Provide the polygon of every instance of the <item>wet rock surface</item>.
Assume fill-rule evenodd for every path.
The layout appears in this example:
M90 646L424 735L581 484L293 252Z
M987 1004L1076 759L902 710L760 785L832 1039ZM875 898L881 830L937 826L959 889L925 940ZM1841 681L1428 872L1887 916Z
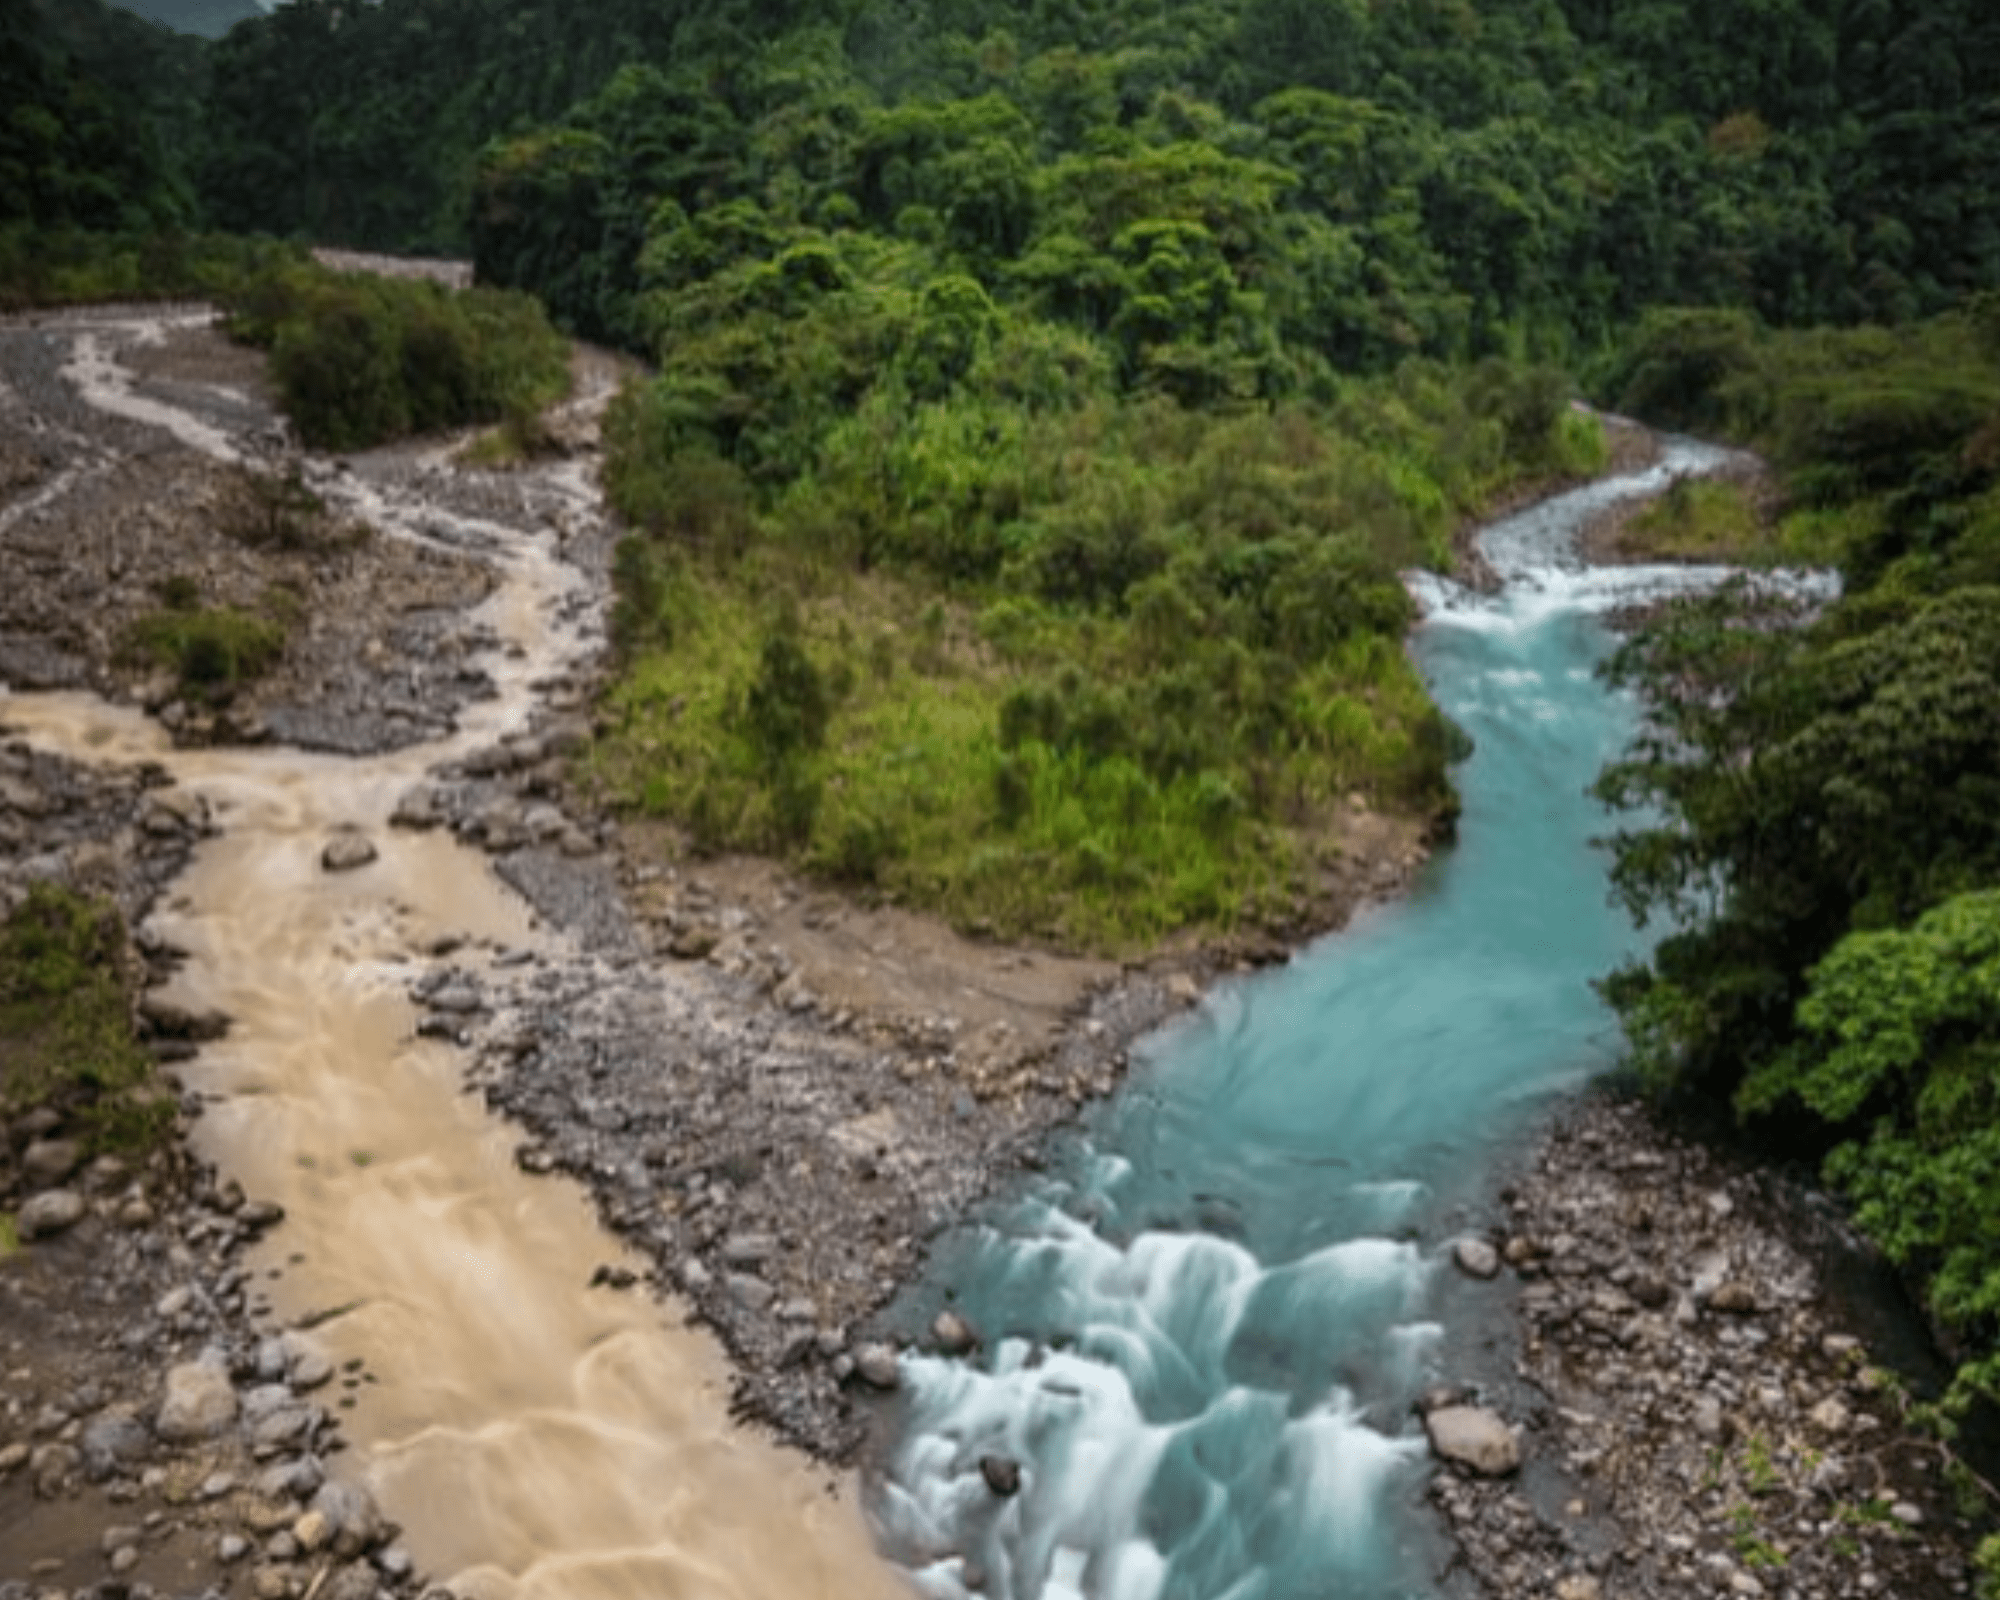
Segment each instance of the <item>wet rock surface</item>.
M1970 1595L1974 1525L1962 1520L1940 1447L1910 1426L1903 1386L1870 1362L1851 1304L1829 1291L1827 1272L1855 1244L1802 1193L1677 1135L1639 1106L1591 1096L1567 1113L1502 1197L1491 1241L1508 1265L1494 1283L1465 1282L1453 1315L1518 1320L1518 1337L1493 1340L1480 1394L1521 1436L1520 1474L1497 1479L1447 1465L1429 1489L1456 1542L1445 1573L1455 1594L1647 1600L1732 1596L1840 1600L1869 1595L1911 1600Z

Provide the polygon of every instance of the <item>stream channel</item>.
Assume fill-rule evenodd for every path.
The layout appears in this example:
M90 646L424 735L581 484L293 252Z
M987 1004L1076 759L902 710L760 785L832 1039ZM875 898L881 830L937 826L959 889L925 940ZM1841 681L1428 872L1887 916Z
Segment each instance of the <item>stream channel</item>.
M1656 466L1557 497L1486 529L1481 545L1502 583L1490 597L1419 577L1424 618L1412 645L1439 704L1475 741L1456 778L1465 804L1456 844L1433 859L1406 900L1375 911L1277 969L1218 990L1190 1020L1156 1039L1119 1095L1098 1108L1041 1180L947 1242L933 1260L931 1294L947 1294L987 1341L979 1362L910 1361L898 1439L875 1505L886 1543L926 1594L1024 1600L1409 1600L1434 1594L1438 1554L1419 1497L1429 1458L1412 1402L1441 1373L1441 1296L1453 1226L1484 1193L1494 1161L1555 1098L1612 1064L1621 1040L1589 983L1646 943L1608 899L1603 853L1590 842L1609 825L1586 786L1633 733L1638 708L1595 676L1612 642L1605 612L1723 577L1721 569L1585 566L1575 555L1580 527L1613 504L1723 463L1722 451L1674 441ZM1019 1492L996 1497L980 1468L984 1457L1019 1464Z
M477 619L500 641L484 662L499 692L466 712L450 737L387 754L348 758L275 747L178 749L147 716L77 694L0 692L0 723L42 747L88 761L154 761L209 802L219 828L153 915L157 931L190 954L169 997L232 1017L231 1033L180 1070L209 1108L195 1130L199 1153L287 1217L254 1258L278 1322L314 1317L334 1359L364 1358L378 1381L348 1418L340 1469L371 1487L422 1567L478 1600L763 1599L978 1592L1008 1600L1258 1600L1429 1595L1434 1552L1418 1495L1427 1460L1410 1408L1443 1340L1439 1283L1454 1214L1479 1197L1493 1158L1550 1101L1611 1061L1617 1033L1587 984L1639 942L1607 900L1588 780L1630 734L1635 710L1595 680L1609 607L1715 575L1668 569L1585 570L1568 554L1583 518L1720 457L1678 444L1657 467L1563 496L1488 530L1486 549L1505 586L1488 598L1425 579L1415 648L1442 706L1473 736L1460 833L1403 903L1375 911L1275 972L1226 987L1142 1054L1128 1085L1059 1150L1048 1174L939 1246L932 1273L988 1338L975 1361L908 1357L889 1453L865 1500L729 1421L723 1357L644 1298L585 1291L587 1265L624 1259L575 1185L519 1172L510 1131L461 1090L455 1052L417 1037L408 987L442 934L469 940L459 959L495 960L554 941L474 849L388 826L397 799L433 769L528 725L541 681L599 647L594 606L545 523L477 524L366 475L319 475L319 487L389 536L483 550L502 578ZM78 333L64 377L89 402L215 456L234 453L225 432L135 391L113 347L158 336L163 318ZM380 855L356 872L323 871L321 850L342 831L365 835ZM595 517L595 494L575 464L546 474L575 517ZM983 1455L1020 1463L1020 1493L996 1497L981 1476Z
M165 996L231 1017L230 1033L176 1070L207 1107L194 1132L198 1153L251 1194L283 1205L286 1220L250 1256L279 1326L322 1319L315 1335L335 1361L364 1360L376 1379L342 1425L352 1448L334 1466L370 1487L420 1567L469 1600L862 1600L901 1592L876 1555L853 1493L830 1493L826 1474L730 1420L727 1363L712 1339L641 1297L585 1289L594 1264L646 1267L603 1230L577 1184L520 1172L512 1156L520 1136L460 1088L460 1052L420 1037L408 989L442 936L466 940L455 959L468 969L555 941L478 851L448 836L390 827L395 801L434 768L527 727L542 683L600 647L586 582L557 552L556 514L595 518L597 496L577 460L537 472L538 515L507 521L458 514L409 492L408 480L310 463L314 488L385 536L483 553L501 580L473 620L497 641L481 663L498 693L469 707L448 739L355 758L272 746L181 749L146 715L77 693L0 693L0 727L81 762L154 762L207 801L218 829L150 917L153 928L190 957ZM87 403L229 461L237 444L205 418L138 391L118 355L208 314L76 317L63 377ZM352 831L380 853L358 872L322 870L328 839Z

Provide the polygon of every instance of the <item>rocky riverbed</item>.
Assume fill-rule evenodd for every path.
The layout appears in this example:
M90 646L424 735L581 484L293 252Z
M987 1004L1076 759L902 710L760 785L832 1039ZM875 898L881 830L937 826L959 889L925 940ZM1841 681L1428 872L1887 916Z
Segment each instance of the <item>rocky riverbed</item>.
M1426 1404L1478 1408L1496 1427L1471 1435L1492 1454L1466 1453L1433 1478L1429 1495L1457 1538L1447 1574L1461 1594L1557 1596L1557 1600L1655 1600L1736 1595L1818 1600L1874 1595L1909 1600L1970 1594L1980 1496L1962 1500L1943 1449L1909 1425L1905 1382L1879 1365L1865 1336L1881 1334L1883 1284L1869 1285L1876 1306L1840 1294L1838 1278L1882 1273L1825 1199L1677 1134L1640 1105L1596 1094L1571 1107L1500 1192L1493 1213L1454 1247L1462 1281L1449 1308L1455 1321L1492 1332L1455 1353L1466 1384L1439 1387Z
M1211 976L1281 949L1182 950L1133 968L971 942L928 920L844 902L759 863L688 861L663 837L604 815L575 759L592 735L589 671L542 684L534 727L433 771L398 805L396 824L477 844L551 931L533 950L440 938L410 986L426 1033L461 1050L466 1084L521 1128L519 1167L574 1175L649 1271L577 1263L577 1290L651 1292L714 1327L733 1356L738 1410L826 1460L856 1459L903 1342L956 1343L954 1333L882 1320L934 1233L1037 1159L1044 1134L1119 1081L1132 1042L1196 999ZM1678 1140L1632 1109L1591 1101L1557 1131L1461 1253L1472 1269L1450 1313L1469 1333L1450 1373L1485 1468L1442 1471L1431 1493L1457 1540L1448 1585L1493 1596L1964 1594L1968 1536L1927 1448L1910 1430L1758 1178ZM185 743L279 740L359 754L432 738L493 690L490 643L467 618L493 585L479 520L569 516L534 475L465 470L439 445L332 462L288 456L255 367L196 317L138 314L103 338L121 357L129 397L190 409L234 444L228 461L84 400L63 318L0 326L1 679L18 686L75 686L145 705ZM0 1263L6 1396L0 1408L0 1595L409 1596L424 1588L390 1526L325 1471L368 1366L332 1371L307 1326L275 1320L243 1253L283 1219L201 1166L180 1142L133 1164L83 1160L61 1107L37 1107L7 1127L0 1208L53 1223ZM0 897L46 876L111 895L137 927L212 823L157 770L84 767L13 744L0 753ZM122 633L178 581L223 604L294 595L291 642L275 671L237 694L195 704L120 648ZM1411 832L1360 812L1332 909L1396 892L1422 854ZM225 1022L152 1005L141 1020L167 1072ZM564 554L592 579L574 605L602 604L609 535L584 522L562 528ZM422 525L377 526L384 484L421 489L439 511ZM165 977L175 953L139 934L141 978Z
M278 1207L254 1200L193 1158L179 1137L142 1156L88 1155L75 1104L58 1100L13 1116L0 1141L0 1212L11 1218L12 1238L0 1241L0 1597L225 1593L363 1600L420 1593L409 1559L365 1493L326 1479L325 1457L341 1448L336 1417L370 1375L358 1368L336 1371L306 1329L272 1325L244 1249L283 1221ZM206 807L150 771L89 768L10 742L0 744L0 910L10 910L35 882L55 881L110 899L133 923L174 878L211 827ZM139 1003L138 1027L164 1070L157 1094L175 1094L171 1065L226 1028L226 1019L189 1013L148 996ZM140 983L165 976L175 953L142 935L127 957ZM180 1111L182 1127L200 1108L191 1100Z

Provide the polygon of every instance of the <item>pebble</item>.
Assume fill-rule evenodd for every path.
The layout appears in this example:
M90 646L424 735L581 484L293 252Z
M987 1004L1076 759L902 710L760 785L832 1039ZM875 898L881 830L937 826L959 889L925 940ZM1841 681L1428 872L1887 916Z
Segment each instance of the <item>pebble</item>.
M956 1311L946 1309L940 1311L934 1319L931 1328L933 1338L940 1351L949 1356L959 1356L968 1353L980 1344L980 1336L970 1321Z
M1522 1461L1519 1440L1500 1416L1482 1408L1459 1405L1442 1407L1426 1414L1423 1422L1433 1450L1439 1457L1485 1477L1502 1477L1517 1471Z
M316 1552L326 1545L332 1537L333 1528L330 1520L323 1511L311 1510L301 1515L292 1527L291 1534L300 1549L308 1553Z
M853 1353L854 1367L857 1374L872 1387L884 1391L895 1390L900 1384L900 1366L894 1348L882 1342L870 1342L859 1346Z

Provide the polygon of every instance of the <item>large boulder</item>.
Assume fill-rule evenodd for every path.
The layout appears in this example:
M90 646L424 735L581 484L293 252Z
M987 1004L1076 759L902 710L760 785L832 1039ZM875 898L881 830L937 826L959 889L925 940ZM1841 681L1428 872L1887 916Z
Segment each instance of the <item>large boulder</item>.
M1496 1477L1514 1473L1522 1463L1519 1442L1504 1420L1496 1414L1481 1408L1460 1405L1438 1408L1425 1416L1425 1426L1433 1452L1440 1458L1481 1476Z

